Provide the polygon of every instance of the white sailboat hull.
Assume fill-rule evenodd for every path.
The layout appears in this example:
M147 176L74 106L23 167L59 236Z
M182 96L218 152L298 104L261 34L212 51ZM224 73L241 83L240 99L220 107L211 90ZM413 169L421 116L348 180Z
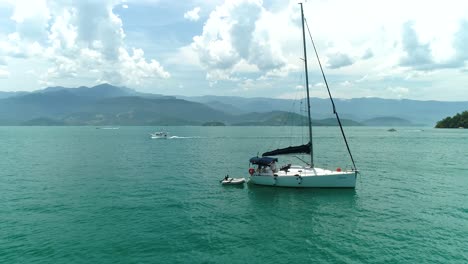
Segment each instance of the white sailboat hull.
M287 172L281 171L277 173L267 172L257 172L250 176L250 181L255 184L262 185L284 187L311 188L355 188L357 173L356 171L333 171L316 168L311 169L309 168L305 168L301 169L295 169Z

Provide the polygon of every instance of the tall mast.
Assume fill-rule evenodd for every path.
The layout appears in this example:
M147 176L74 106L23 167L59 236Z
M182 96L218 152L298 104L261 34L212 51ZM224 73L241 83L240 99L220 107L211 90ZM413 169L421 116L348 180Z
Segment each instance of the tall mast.
M314 167L313 154L312 133L311 115L310 110L310 105L309 86L308 75L307 54L306 47L305 34L304 17L303 8L303 4L299 3L301 7L302 28L304 57L305 71L306 84L307 98L307 103L308 123L309 129L310 149L310 164L312 169Z

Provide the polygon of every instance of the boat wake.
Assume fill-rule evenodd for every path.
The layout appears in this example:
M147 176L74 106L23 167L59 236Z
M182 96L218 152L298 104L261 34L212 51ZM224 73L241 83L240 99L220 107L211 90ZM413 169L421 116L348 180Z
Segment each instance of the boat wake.
M172 136L167 138L170 139L192 139L201 138L203 137L196 136L188 137Z

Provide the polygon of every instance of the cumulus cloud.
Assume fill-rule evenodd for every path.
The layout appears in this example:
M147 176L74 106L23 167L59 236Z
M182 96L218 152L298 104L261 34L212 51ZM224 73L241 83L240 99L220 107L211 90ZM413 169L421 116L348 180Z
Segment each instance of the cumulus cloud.
M224 80L236 80L235 75L243 69L256 70L265 74L263 76L273 76L284 75L287 64L280 47L271 40L271 28L266 28L262 22L269 14L262 5L262 2L258 0L243 0L241 1L227 1L223 4L217 7L210 15L203 28L203 32L200 36L195 36L190 47L198 57L198 60L202 67L207 70L207 79L211 81Z
M16 23L17 32L9 34L8 40L0 41L0 46L8 56L22 56L26 58L39 58L46 59L50 64L49 69L39 75L43 84L53 84L55 80L79 76L84 78L93 79L97 82L110 79L109 76L113 76L112 80L114 84L125 85L138 84L148 78L167 78L171 75L155 60L147 60L144 56L144 52L140 49L133 49L130 53L124 42L125 36L122 19L112 11L115 6L122 4L120 0L94 1L51 1L40 0L36 1L17 1L11 19Z
M468 61L468 52L465 47L468 42L468 20L460 20L458 31L453 36L452 47L454 50L454 54L440 61L435 61L429 43L425 44L420 43L416 31L414 30L412 22L408 22L403 25L402 38L402 44L405 55L400 60L400 65L403 66L410 67L415 70L424 71L430 71L439 69L462 68L464 67L466 61Z
M200 17L199 15L200 9L200 7L195 7L195 8L191 10L184 13L184 18L189 20L192 21L198 21Z
M345 54L338 52L328 56L328 68L335 69L348 66L353 64L354 63L352 59L346 54Z
M50 18L50 12L46 0L26 1L28 0L17 0L15 4L14 10L12 16L10 17L16 24L16 31L22 39L28 40L39 41L45 41L47 37L47 32L48 22Z
M398 98L402 98L409 93L409 89L405 87L397 86L395 87L387 87L386 91L392 94Z
M36 41L29 41L25 39L17 32L6 35L8 36L2 40L0 38L0 56L6 57L19 58L26 58L32 56L39 55L43 53L43 49L41 45Z
M413 27L413 22L407 22L403 25L402 36L402 44L405 55L400 61L400 65L405 66L409 66L420 69L425 69L431 67L433 61L429 44L423 44L419 42L417 34Z
M122 67L120 69L120 76L127 76L128 80L132 83L139 84L142 80L153 77L154 75L158 75L162 78L169 78L170 74L164 70L164 69L156 60L152 60L148 63L144 57L144 53L142 49L133 49L131 56L124 48L120 48L119 51L120 52L119 57L122 63Z
M468 61L468 51L466 48L466 46L468 42L468 20L462 20L459 25L459 30L455 33L454 37L453 46L455 50L455 52L454 56L450 61L448 64L453 67L457 67L464 66L465 62Z
M464 59L468 59L468 50L466 49L466 45L468 42L468 20L462 20L460 23L459 28L455 36L454 46L456 50L457 54L457 56L462 58Z

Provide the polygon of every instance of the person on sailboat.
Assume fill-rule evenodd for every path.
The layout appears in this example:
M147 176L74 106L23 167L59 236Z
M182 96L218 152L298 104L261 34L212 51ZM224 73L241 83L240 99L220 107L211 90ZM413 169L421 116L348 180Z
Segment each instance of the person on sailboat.
M274 162L273 161L270 165L270 169L271 167L272 172L275 172L273 173L277 172L276 163Z

